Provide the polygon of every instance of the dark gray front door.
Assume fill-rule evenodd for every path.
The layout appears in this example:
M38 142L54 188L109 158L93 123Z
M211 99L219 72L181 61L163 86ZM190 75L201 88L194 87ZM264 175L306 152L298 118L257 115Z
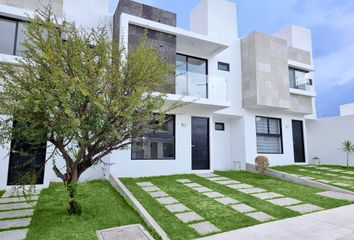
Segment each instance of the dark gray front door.
M294 158L296 163L304 163L305 161L304 141L303 126L303 122L301 121L296 120L292 120L293 141L294 154Z
M208 118L196 117L192 117L192 170L206 170L210 169L209 148L209 120Z

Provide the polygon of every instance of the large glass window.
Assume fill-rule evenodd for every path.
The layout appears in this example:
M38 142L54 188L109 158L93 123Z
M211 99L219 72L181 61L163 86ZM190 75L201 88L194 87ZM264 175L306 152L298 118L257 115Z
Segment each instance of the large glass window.
M176 67L177 65L176 74L176 94L206 98L209 96L207 90L208 86L207 65L207 60L180 54L177 54L176 59Z
M175 115L168 115L165 122L162 127L153 128L154 130L145 134L137 139L132 145L132 154L131 158L134 160L150 160L175 159ZM153 125L159 125L154 118L152 122Z
M25 23L22 21L17 20L8 18L0 17L0 54L19 55L21 55L24 48L22 44L25 38Z
M290 67L289 70L289 84L290 88L298 89L303 90L309 90L309 87L312 86L312 81L308 76L308 72L306 71L293 68Z
M277 154L281 154L283 153L282 142L281 119L262 117L258 117L257 115L256 119L256 123L257 145L257 152L260 153Z

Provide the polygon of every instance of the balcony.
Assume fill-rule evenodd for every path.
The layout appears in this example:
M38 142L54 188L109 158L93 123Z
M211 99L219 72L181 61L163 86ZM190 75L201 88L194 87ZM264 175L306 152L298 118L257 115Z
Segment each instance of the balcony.
M167 103L172 103L178 101L188 102L189 104L183 106L183 110L196 112L200 111L212 113L223 109L231 106L228 95L227 90L227 79L219 77L203 74L192 72L185 72L185 73L177 75L175 85L176 89L175 94L167 94Z
M312 80L311 73L303 70L297 69L290 67L289 70L289 82L290 92L294 94L304 95L311 96L315 96L315 91Z
M176 94L179 95L193 97L197 99L203 98L204 99L208 99L218 101L228 101L227 90L227 79L223 78L192 72L186 72L176 76Z

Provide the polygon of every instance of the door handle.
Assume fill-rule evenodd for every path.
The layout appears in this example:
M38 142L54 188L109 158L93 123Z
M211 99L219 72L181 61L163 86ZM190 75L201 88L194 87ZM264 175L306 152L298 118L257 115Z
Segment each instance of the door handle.
M195 145L191 145L192 148L196 146Z

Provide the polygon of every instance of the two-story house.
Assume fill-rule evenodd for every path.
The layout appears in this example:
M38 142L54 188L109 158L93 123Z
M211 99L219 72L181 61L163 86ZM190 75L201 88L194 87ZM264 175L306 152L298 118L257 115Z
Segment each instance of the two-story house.
M190 13L190 31L176 27L176 14L129 0L120 0L113 15L108 13L108 0L75 1L65 0L48 1L55 5L55 13L85 27L91 27L104 23L112 25L112 39L125 45L127 51L137 45L146 31L148 39L156 49L160 57L176 65L176 76L163 91L167 94L166 104L170 104L181 99L190 103L175 110L162 130L148 133L127 149L114 152L104 160L107 164L101 164L90 169L83 175L82 179L106 177L110 174L116 177L130 177L190 173L218 170L244 169L247 163L253 163L256 156L265 154L273 165L308 162L306 138L306 120L316 119L312 51L310 30L296 26L289 26L270 36L255 31L242 38L238 38L237 7L235 3L225 0L202 0ZM31 13L37 5L33 4L24 5L22 1L12 1L0 0L0 61L15 64L20 34L21 21L25 20L25 13ZM11 159L5 147L0 153L1 160L0 188L7 185L12 166L16 163L16 159ZM48 162L41 183L45 186L52 180L56 180Z

